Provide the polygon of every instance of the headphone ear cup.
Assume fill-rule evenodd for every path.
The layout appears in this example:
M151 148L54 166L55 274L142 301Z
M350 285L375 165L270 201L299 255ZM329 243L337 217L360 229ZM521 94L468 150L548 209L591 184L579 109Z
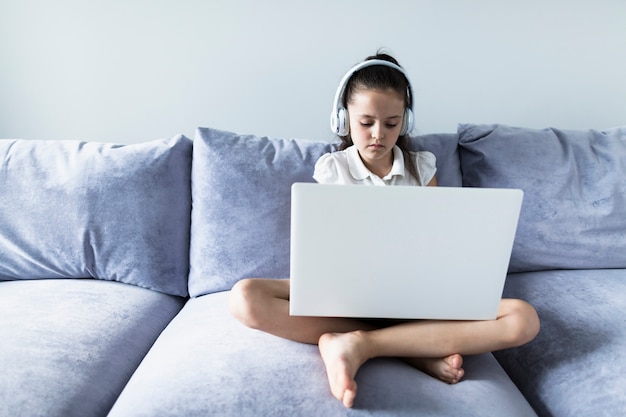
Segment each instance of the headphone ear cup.
M347 122L347 110L342 107L331 113L330 119L330 123L331 131L335 134L339 136L346 136L349 130Z
M403 136L411 133L413 129L414 123L414 117L413 113L411 109L407 108L404 114L402 127L400 132L400 136Z
M337 116L337 125L336 134L339 136L345 136L349 133L349 129L348 114L347 109L343 108L338 109Z

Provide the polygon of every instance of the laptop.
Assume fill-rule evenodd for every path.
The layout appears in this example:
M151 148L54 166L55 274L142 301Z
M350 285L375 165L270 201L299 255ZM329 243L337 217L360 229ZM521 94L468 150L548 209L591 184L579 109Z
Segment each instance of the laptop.
M292 186L290 276L290 315L309 316L407 319L489 320L496 318L508 267L523 198L522 190L472 188L394 186L325 185L313 183L297 183Z

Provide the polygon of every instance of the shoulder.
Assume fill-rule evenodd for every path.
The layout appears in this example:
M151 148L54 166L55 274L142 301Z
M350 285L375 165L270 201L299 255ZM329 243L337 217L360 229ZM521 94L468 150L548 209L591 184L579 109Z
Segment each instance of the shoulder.
M418 151L416 152L410 152L410 153L413 157L414 161L419 165L421 164L426 165L430 165L435 166L436 164L436 158L434 154L432 152L428 151Z
M339 151L323 154L318 160L315 165L313 178L319 183L334 183L343 175L341 174L349 171L349 164L348 160L349 156L345 150L343 151Z
M422 185L428 185L435 176L437 170L436 163L436 159L435 155L431 152L427 151L420 151L416 152L410 152L411 155L414 161L419 175L422 183Z

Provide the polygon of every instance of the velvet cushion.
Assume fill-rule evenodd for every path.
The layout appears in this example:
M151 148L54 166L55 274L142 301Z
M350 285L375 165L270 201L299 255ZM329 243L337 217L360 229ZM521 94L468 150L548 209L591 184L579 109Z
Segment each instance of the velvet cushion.
M0 281L0 338L2 345L0 352L0 416L31 416L66 417L106 416L131 376L160 333L181 308L186 299L117 282L89 279Z
M537 130L499 125L478 125L464 124L458 128L461 163L464 186L503 188L519 188L525 191L525 196L510 264L511 272L566 268L626 268L626 162L626 128L618 128L602 131L589 130L573 131L550 129Z
M353 409L347 409L331 395L324 365L317 346L298 343L245 327L229 314L227 304L228 292L221 292L191 299L160 336L121 394L108 417L223 416L251 417L262 416L374 416L385 417L408 416L485 416L530 417L536 415L491 354L465 358L466 378L457 385L447 385L395 359L381 358L367 362L357 374L358 392Z
M176 295L187 296L187 286L190 215L190 173L192 141L181 136L168 140L160 140L125 146L91 142L66 141L0 140L0 280L59 278L94 278L119 281Z
M208 128L198 128L194 139L192 177L192 196L193 200L189 287L190 296L228 289L238 280L245 277L288 277L289 270L290 190L293 182L313 182L312 176L314 165L318 158L332 149L330 143L308 141L296 139L279 139L231 133Z
M261 277L280 278L289 276L290 216L291 185L295 182L311 182L315 163L320 156L335 149L336 144L319 141L273 138L239 134L207 128L198 128L194 140L192 177L192 197L193 201L189 287L190 296L195 296L228 289L238 280L247 277ZM409 144L410 150L430 150L444 162L437 167L442 185L461 185L456 135L444 134L412 138Z
M508 276L503 296L525 299L535 306L541 321L541 331L534 341L519 348L504 350L494 354L540 416L623 416L626 409L626 296L626 270L607 269L603 270L556 270L513 274Z

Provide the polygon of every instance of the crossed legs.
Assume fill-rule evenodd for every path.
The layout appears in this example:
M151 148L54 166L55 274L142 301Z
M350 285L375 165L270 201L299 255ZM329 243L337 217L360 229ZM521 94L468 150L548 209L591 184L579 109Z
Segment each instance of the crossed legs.
M295 341L311 344L318 344L322 358L325 364L332 394L347 407L352 406L356 393L355 375L362 364L375 357L397 357L447 383L456 383L463 377L462 356L489 352L524 344L532 340L539 331L539 319L533 307L521 300L503 299L500 305L497 319L490 321L436 321L432 320L410 321L381 328L377 328L366 322L345 318L289 316L289 280L264 279L256 278L241 280L233 287L229 301L230 311L236 318L249 327Z

